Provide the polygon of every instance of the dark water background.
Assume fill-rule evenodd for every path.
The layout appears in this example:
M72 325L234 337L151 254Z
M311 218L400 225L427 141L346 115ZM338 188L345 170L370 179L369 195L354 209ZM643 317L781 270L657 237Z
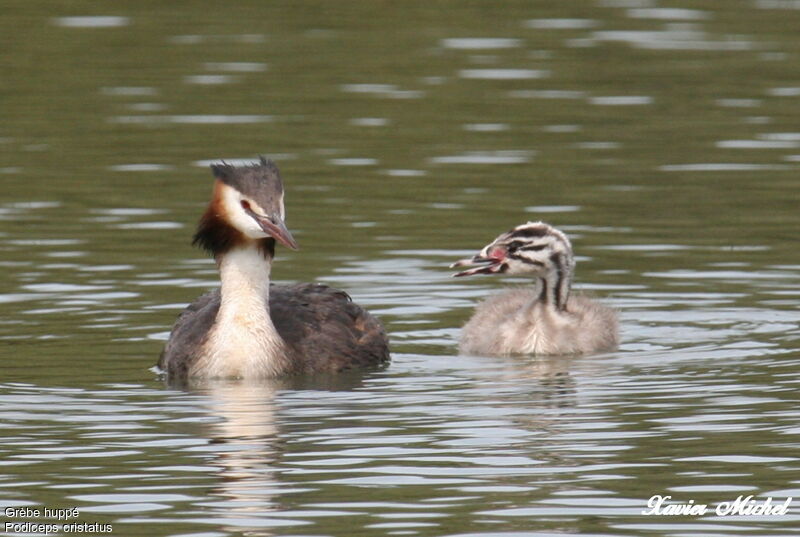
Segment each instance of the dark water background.
M800 365L800 194L800 2L795 0L657 1L644 0L323 2L94 1L48 2L35 0L5 5L0 20L0 313L0 507L78 507L81 521L112 524L114 535L178 536L279 535L543 536L548 535L789 535L800 525L800 416L797 409ZM252 159L261 153L276 159L286 182L288 223L303 249L280 252L272 275L281 282L318 281L342 287L383 319L392 336L394 362L386 371L309 382L215 383L189 391L168 388L150 372L178 310L217 281L214 265L188 243L211 188L208 161ZM458 328L485 294L513 282L490 278L451 280L446 265L524 220L546 220L570 233L578 256L577 286L619 309L624 342L617 353L577 358L489 358L457 356ZM780 502L798 496L787 515L772 517L653 517L640 514L654 493L713 505L744 495ZM6 515L0 522L45 521Z

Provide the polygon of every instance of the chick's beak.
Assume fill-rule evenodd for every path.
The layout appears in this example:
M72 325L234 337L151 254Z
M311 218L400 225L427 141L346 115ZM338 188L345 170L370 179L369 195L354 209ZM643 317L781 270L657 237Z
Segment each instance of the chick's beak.
M481 256L482 255L478 254L472 257L461 259L453 263L448 267L455 268L482 263L489 262L490 260Z
M285 225L282 219L278 215L266 216L260 216L260 215L255 218L262 230L284 246L294 250L298 250L299 246Z
M495 251L488 253L486 249L470 258L467 258L459 260L451 264L449 268L455 268L473 265L479 265L472 268L458 272L451 276L455 277L469 276L479 274L490 274L500 272L504 264L505 255L499 255L499 252Z

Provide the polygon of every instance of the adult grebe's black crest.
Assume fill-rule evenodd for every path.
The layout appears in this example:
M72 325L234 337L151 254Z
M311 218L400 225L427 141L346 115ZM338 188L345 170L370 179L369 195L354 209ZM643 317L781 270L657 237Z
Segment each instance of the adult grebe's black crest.
M283 184L277 167L273 162L262 158L260 163L247 166L215 165L211 167L215 180L211 202L201 218L193 242L213 255L220 271L221 287L198 298L178 317L158 364L169 376L178 378L253 377L273 377L291 374L329 372L380 365L389 362L388 340L380 321L352 301L346 293L320 284L270 285L270 271L277 243L293 249L299 248L285 224Z

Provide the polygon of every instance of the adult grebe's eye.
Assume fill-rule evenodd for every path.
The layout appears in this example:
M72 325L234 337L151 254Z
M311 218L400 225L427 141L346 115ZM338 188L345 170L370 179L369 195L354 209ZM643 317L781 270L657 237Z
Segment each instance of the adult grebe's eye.
M252 211L250 203L246 200L241 200L241 202L240 203L242 208L246 211Z

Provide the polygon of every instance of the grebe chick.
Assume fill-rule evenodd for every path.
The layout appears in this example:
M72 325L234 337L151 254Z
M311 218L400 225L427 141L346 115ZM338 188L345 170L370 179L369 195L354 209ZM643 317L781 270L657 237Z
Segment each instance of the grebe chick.
M570 242L565 234L549 225L541 222L528 222L502 234L473 257L455 262L450 268L471 265L479 265L452 275L456 277L484 274L531 275L536 279L533 288L515 288L493 295L477 306L475 313L463 328L459 348L462 353L482 355L537 354L543 355L582 354L615 349L618 343L618 327L616 312L584 296L569 294L575 263Z
M295 250L298 245L284 224L283 186L277 167L262 157L259 164L237 167L225 164L211 166L215 179L211 202L200 220L193 242L213 254L220 273L221 287L203 295L184 310L175 323L157 366L171 378L263 378L302 373L334 372L347 369L379 365L389 361L388 339L380 322L365 310L353 303L346 293L321 284L270 285L270 273L276 242Z

